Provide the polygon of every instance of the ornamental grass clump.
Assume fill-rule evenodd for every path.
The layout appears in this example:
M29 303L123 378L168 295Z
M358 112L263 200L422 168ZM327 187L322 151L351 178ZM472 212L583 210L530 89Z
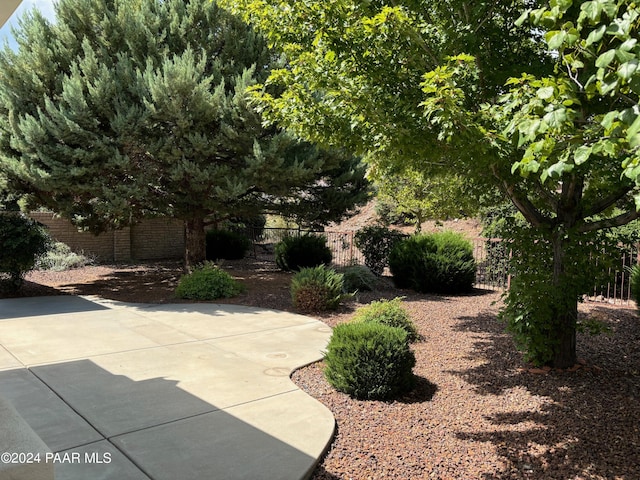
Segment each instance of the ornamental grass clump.
M411 318L402 305L402 297L397 297L392 300L387 300L373 301L367 306L362 307L357 310L352 320L353 322L376 323L403 329L407 334L407 339L411 342L416 341L419 337L417 329Z
M344 297L343 289L344 287L344 276L335 271L322 265L312 268L303 268L297 273L294 276L291 283L291 295L293 304L296 309L302 312L313 312L331 310L337 308Z
M377 276L366 266L362 265L350 265L341 269L341 272L344 276L344 288L346 292L367 291L371 291L375 290L379 280Z
M326 379L333 387L358 399L371 400L383 400L395 397L412 389L416 383L412 370L415 365L415 356L409 346L407 333L403 329L376 323L352 323L339 324L335 327L324 357L326 366L324 372Z
M95 263L93 258L82 253L76 253L66 244L62 242L53 242L49 250L36 261L36 268L43 270L60 271L64 271L76 268L80 268Z
M197 267L190 273L181 277L175 293L177 298L195 300L214 300L222 298L230 298L235 296L244 291L244 286L236 280L229 274L211 262L206 262Z

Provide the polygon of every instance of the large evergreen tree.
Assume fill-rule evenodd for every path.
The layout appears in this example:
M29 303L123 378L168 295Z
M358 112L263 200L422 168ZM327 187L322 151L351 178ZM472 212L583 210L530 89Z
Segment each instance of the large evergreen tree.
M146 215L168 215L185 221L187 266L205 258L205 223L234 215L286 209L290 213L303 209L325 211L316 220L327 222L343 215L353 204L366 199L366 180L357 160L340 149L321 150L276 127L264 127L261 116L249 102L247 88L266 79L270 69L282 62L259 35L236 17L219 8L215 2L192 0L59 0L54 24L35 12L25 15L15 36L20 48L15 52L6 48L0 55L0 168L10 191L28 194L29 206L46 206L95 232L127 224Z
M413 169L429 176L444 170L465 176L471 183L492 193L497 188L529 222L525 230L512 233L518 251L514 257L515 276L503 314L532 361L562 367L572 366L576 358L577 303L593 278L591 256L597 253L603 229L619 226L638 217L640 166L640 68L640 47L637 43L640 8L631 0L551 1L520 0L470 2L466 0L325 1L220 0L223 5L232 5L267 34L270 41L288 54L288 67L273 73L266 85L281 87L277 96L265 90L260 97L271 118L287 122L302 134L330 145L351 145L381 169Z

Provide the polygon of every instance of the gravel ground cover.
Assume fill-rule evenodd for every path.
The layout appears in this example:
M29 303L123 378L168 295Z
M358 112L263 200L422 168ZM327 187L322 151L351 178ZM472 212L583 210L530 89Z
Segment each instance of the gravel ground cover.
M317 316L331 326L349 320L356 308L375 299L405 296L405 304L423 338L412 346L418 362L414 370L419 380L415 390L403 397L390 402L358 401L333 390L324 379L322 361L299 370L292 375L294 382L333 411L337 424L337 435L312 477L316 480L339 479L596 479L640 480L640 324L635 309L588 303L580 306L581 317L599 320L610 328L610 334L593 337L581 334L578 339L580 363L565 372L528 367L496 316L500 306L500 293L480 290L458 297L422 295L396 290L387 281L377 292L360 294L334 313ZM181 273L179 263L157 263L145 265L102 265L64 272L32 272L20 295L67 294L98 295L115 300L158 303L175 302L173 290ZM292 310L288 284L292 275L277 271L272 263L258 261L227 262L223 267L247 284L247 292L225 302Z

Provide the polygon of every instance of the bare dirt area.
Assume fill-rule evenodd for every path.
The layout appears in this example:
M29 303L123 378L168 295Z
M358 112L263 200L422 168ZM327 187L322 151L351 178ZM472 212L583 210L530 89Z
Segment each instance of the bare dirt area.
M581 317L601 320L612 330L609 334L592 337L580 334L578 345L581 363L569 371L548 371L533 369L526 365L497 316L501 301L499 292L477 290L469 295L455 297L426 295L397 290L386 280L376 292L360 294L335 312L316 316L331 326L349 320L357 307L378 298L405 296L405 303L423 338L415 343L417 388L402 398L390 402L358 401L333 390L324 379L322 361L297 371L292 375L294 382L333 411L337 424L336 438L311 478L317 480L340 479L554 479L561 480L608 479L634 480L640 478L640 322L635 310L592 303L581 305ZM120 301L161 303L176 302L172 292L182 272L179 262L135 265L101 265L63 272L31 272L21 295L75 294L96 295ZM223 267L247 285L246 293L227 302L292 311L289 289L291 274L279 272L273 263L253 260L224 263Z

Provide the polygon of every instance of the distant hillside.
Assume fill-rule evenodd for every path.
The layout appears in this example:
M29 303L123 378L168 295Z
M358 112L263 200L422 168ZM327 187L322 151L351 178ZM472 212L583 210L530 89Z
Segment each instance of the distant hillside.
M478 219L455 219L438 222L431 220L422 224L422 232L426 233L444 230L450 230L462 233L471 239L480 237L482 228ZM350 218L338 224L335 223L328 225L327 230L346 232L356 231L366 226L375 224L379 221L375 211L375 206L376 200L374 199L358 210L357 214ZM407 233L413 233L414 227L401 227L393 226L397 229Z

